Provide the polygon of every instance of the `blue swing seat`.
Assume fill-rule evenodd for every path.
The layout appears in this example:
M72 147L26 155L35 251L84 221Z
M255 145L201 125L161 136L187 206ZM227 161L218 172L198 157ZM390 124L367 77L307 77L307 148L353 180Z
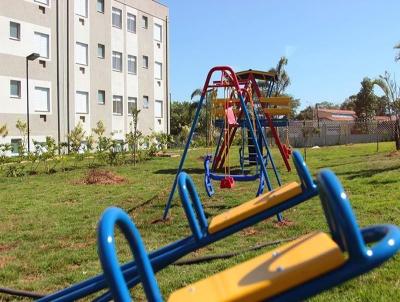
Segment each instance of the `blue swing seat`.
M320 232L314 233L302 237L286 245L178 290L171 294L169 302L198 301L237 301L299 301L367 272L380 265L398 252L400 248L400 229L393 225L380 225L359 229L346 194L335 175L331 171L325 170L318 175L318 185L320 189L320 198L332 236ZM98 245L101 264L115 300L123 302L131 301L130 294L117 258L115 244L114 229L117 224L127 239L136 260L139 275L149 302L161 302L162 298L155 277L152 266L139 233L127 214L118 208L108 208L101 218L98 227Z

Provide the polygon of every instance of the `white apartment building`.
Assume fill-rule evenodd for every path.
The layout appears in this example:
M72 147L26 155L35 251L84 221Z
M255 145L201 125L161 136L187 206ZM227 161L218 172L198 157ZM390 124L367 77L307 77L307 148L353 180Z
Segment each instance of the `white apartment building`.
M139 129L144 133L169 131L168 64L168 8L161 4L152 0L0 0L0 125L6 124L10 135L0 139L0 143L10 143L16 147L21 137L15 126L17 120L26 121L29 115L30 141L31 147L33 141L44 141L46 136L51 136L60 142L66 141L66 135L80 122L88 135L99 120L104 122L108 134L112 132L114 137L122 140L130 129L130 111L133 105L141 110L139 117ZM38 58L28 57L34 53L40 54Z

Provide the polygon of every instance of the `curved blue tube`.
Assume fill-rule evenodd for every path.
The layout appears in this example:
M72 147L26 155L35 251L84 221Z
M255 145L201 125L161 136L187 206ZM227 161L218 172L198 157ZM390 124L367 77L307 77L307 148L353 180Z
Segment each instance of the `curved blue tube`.
M107 208L99 221L97 235L98 233L98 250L101 264L107 281L110 287L116 301L125 302L133 301L132 300L120 267L116 252L115 243L115 237L114 230L116 225L118 225L128 242L131 250L135 258L138 272L143 284L147 299L151 302L161 302L162 299L152 267L143 243L139 232L134 224L126 213L120 209L115 207Z

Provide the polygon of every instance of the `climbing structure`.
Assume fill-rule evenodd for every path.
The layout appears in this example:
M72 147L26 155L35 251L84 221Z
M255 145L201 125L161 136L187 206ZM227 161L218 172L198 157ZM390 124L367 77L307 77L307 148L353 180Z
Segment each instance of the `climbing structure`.
M292 171L288 160L291 151L288 141L284 144L282 144L276 127L286 127L288 124L288 116L290 112L290 97L272 97L273 88L276 83L277 77L274 72L266 72L249 70L236 73L239 82L246 90L249 98L248 102L253 106L254 113L260 121L261 126L265 129L269 128L288 171ZM238 128L231 130L231 135L230 139L218 146L218 151L215 156L212 167L213 170L220 169L224 166L226 157L225 154L230 154L225 150L230 148ZM248 158L246 158L250 164L257 162L255 158L256 154L254 147L255 143L250 135L248 137ZM239 110L237 113L239 124L246 125L240 122L243 116ZM221 109L215 113L221 120ZM238 103L239 99L231 102ZM242 137L246 134L242 132ZM258 142L260 144L260 136ZM217 123L218 126L218 118Z
M218 148L214 156L210 154L205 157L206 176L205 177L206 187L211 184L211 180L221 180L221 188L232 187L235 181L248 181L256 179L260 179L260 185L257 194L263 191L264 181L267 186L269 191L273 189L268 175L266 166L269 161L274 171L279 187L281 184L280 179L274 164L271 153L268 147L267 139L259 119L259 115L255 110L253 102L251 82L248 80L239 80L236 74L230 67L224 66L218 66L211 69L208 74L205 82L192 125L170 194L165 208L163 218L166 219L177 185L177 177L182 170L192 138L198 122L200 112L204 107L205 99L210 95L214 96L213 105L214 114L222 118L216 120L216 125L219 123L222 129L218 144ZM239 127L246 127L249 138L253 141L252 146L255 154L254 159L257 164L258 170L255 175L231 175L229 163L230 147L232 143L236 132ZM223 161L222 165L218 165L225 170L223 174L217 174L214 168L217 162L221 163ZM213 161L213 166L209 170L209 162ZM262 152L264 147L266 151L265 157ZM210 187L209 195L213 192ZM214 159L218 157L217 161Z

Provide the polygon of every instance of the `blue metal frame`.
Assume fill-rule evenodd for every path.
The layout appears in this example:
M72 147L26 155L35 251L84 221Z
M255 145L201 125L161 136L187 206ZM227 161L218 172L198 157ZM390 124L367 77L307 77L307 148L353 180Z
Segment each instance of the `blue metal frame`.
M357 223L346 195L339 181L332 171L324 170L318 176L318 184L320 188L320 197L333 238L341 248L343 253L347 252L349 256L346 262L340 267L325 274L265 301L299 301L367 272L383 263L397 253L400 248L400 229L393 225L382 225L374 226L360 230ZM121 269L116 258L115 247L108 242L114 242L113 231L115 221L114 216L119 216L121 221L129 220L129 216L121 210L107 209L99 224L99 232L105 231L106 235L99 234L99 246L100 254L107 252L108 257L100 257L107 280L109 280L112 293L116 301L130 301L128 287L123 277ZM160 292L148 257L142 244L142 239L132 222L129 226L133 229L127 231L123 229L123 233L127 238L132 250L135 255L141 281L143 283L148 301L155 302L162 301ZM197 215L198 224L192 228L193 233L199 234L197 240L201 240L206 232L206 221L201 210L201 203L196 198L197 194L189 188L194 188L192 180L184 175L179 177L179 183L184 195L184 200L191 199L195 208L188 211ZM366 244L377 243L370 248ZM110 221L106 221L111 215ZM147 271L147 275L143 276Z
M222 230L212 234L208 233L208 225L201 202L191 179L186 173L182 172L179 176L179 191L185 212L192 234L188 237L177 241L150 253L149 256L153 269L156 272L164 268L175 261L192 252L222 239L248 227L252 226L266 219L295 206L317 195L318 193L317 187L311 176L303 159L299 152L295 151L293 154L293 161L300 179L302 188L302 193L287 201L281 203L274 207L268 209L245 220L230 226ZM39 302L52 301L67 301L76 300L106 288L107 284L103 274L89 279L38 300ZM120 266L129 288L139 283L140 281L135 261L133 261ZM112 297L110 293L106 293L99 297L96 301L109 301Z

